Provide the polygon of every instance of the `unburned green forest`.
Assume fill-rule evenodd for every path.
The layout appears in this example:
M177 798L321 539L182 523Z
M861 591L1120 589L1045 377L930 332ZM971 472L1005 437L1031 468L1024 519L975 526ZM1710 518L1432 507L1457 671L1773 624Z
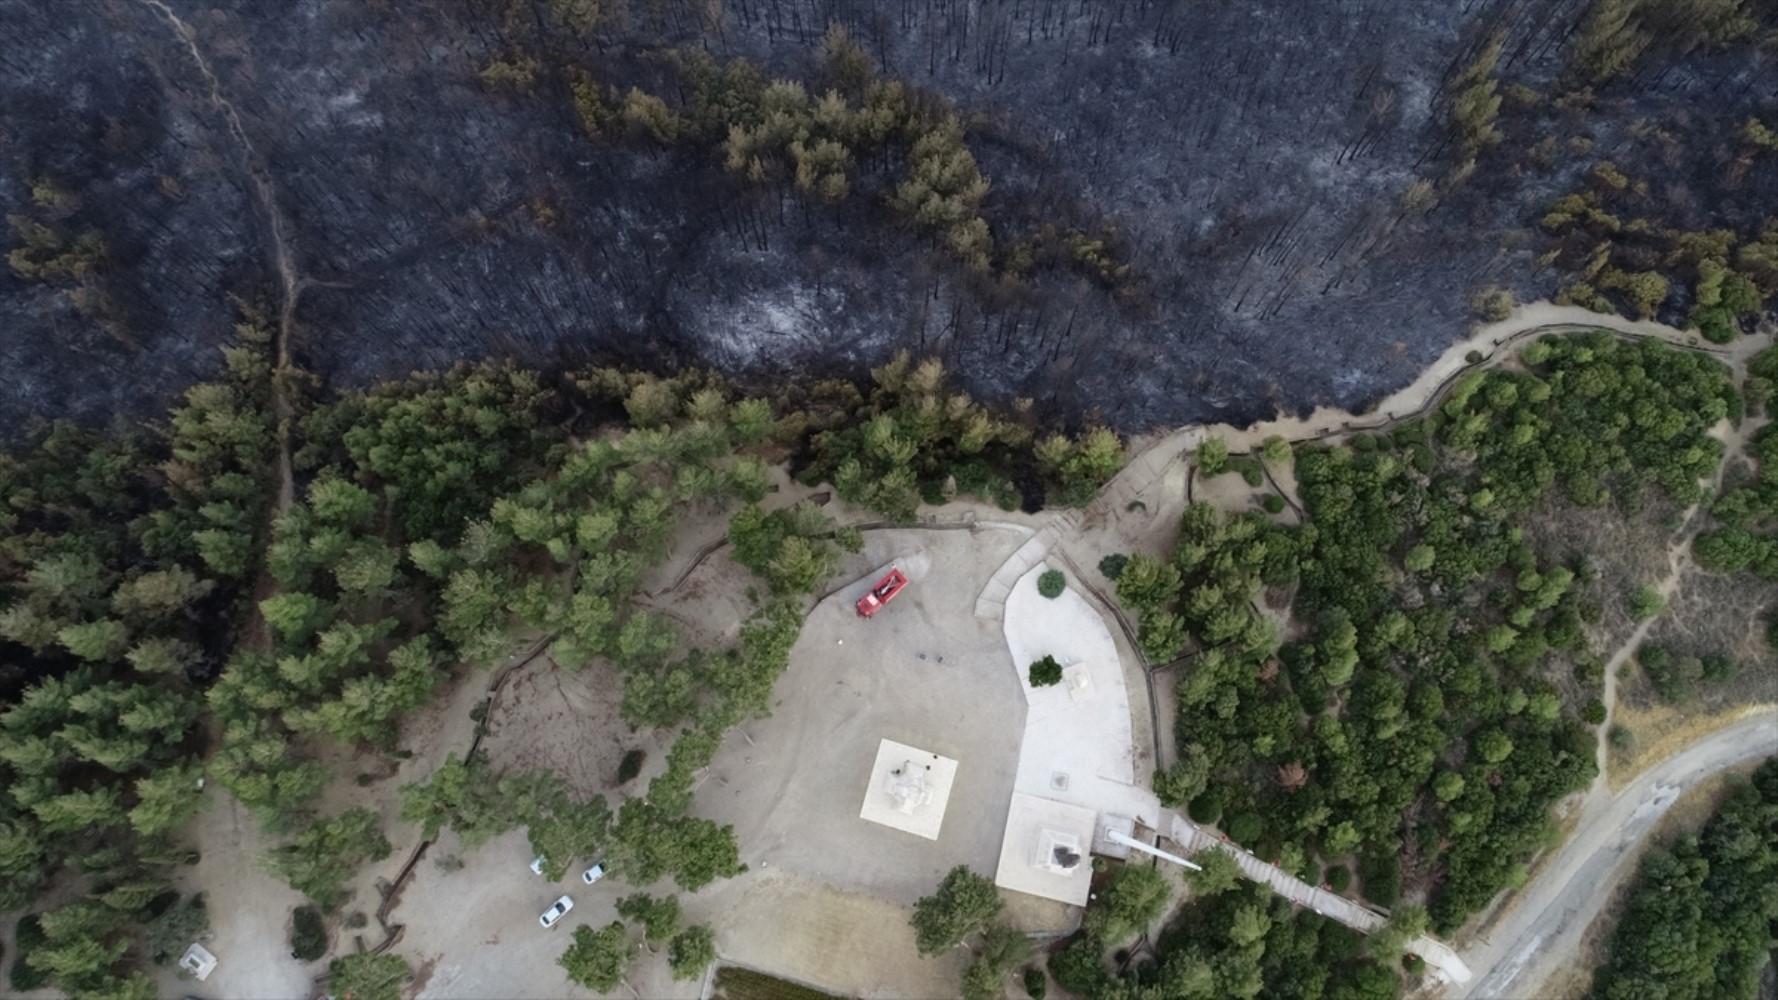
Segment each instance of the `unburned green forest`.
M1132 555L1115 570L1119 599L1139 622L1143 651L1154 664L1177 663L1177 763L1155 775L1158 794L1308 881L1352 888L1381 907L1423 901L1437 933L1452 934L1499 892L1522 883L1530 856L1559 837L1549 806L1593 780L1606 714L1602 691L1607 650L1596 646L1605 601L1625 599L1634 620L1658 614L1662 599L1636 581L1605 580L1589 553L1533 546L1526 521L1551 501L1609 518L1633 517L1655 493L1734 523L1748 487L1710 488L1724 448L1710 432L1722 420L1741 420L1748 404L1719 363L1702 355L1600 333L1539 339L1519 353L1520 363L1464 375L1427 417L1331 446L1270 444L1256 459L1293 466L1305 523L1257 511L1233 515L1201 503L1187 507L1170 558ZM1707 686L1744 672L1771 678L1778 646L1763 644L1751 662L1719 654L1694 682ZM1697 561L1706 571L1734 571L1711 558L1715 528L1696 536ZM1210 474L1224 474L1222 452L1211 448Z
M1042 430L1028 415L995 416L953 389L938 363L895 360L864 385L835 381L771 401L745 397L708 372L663 378L602 367L546 376L505 364L468 365L324 398L293 368L276 374L292 414L282 428L274 418L271 346L261 327L243 323L225 381L198 385L164 421L102 434L54 423L21 442L0 464L5 500L0 622L7 706L1 715L0 906L31 910L14 988L45 982L77 994L153 996L144 965L169 963L203 924L203 900L171 889L177 868L194 860L184 828L226 788L278 841L260 863L329 913L357 868L392 852L391 834L369 810L324 811L331 747L402 756L402 720L450 686L535 648L569 671L598 658L620 671L623 720L674 734L665 772L621 802L579 795L548 769L495 770L477 753L450 756L429 779L402 788L400 817L429 840L448 826L468 848L521 825L556 878L576 859L606 854L623 878L641 886L666 876L687 892L742 870L730 829L694 816L693 781L732 726L769 712L772 686L798 636L805 604L859 537L813 505L765 510L769 466L789 461L887 524L911 521L920 502L968 491L1011 507L1087 497L1121 464L1122 443L1102 430L1074 439ZM639 579L665 556L676 514L693 509L726 517L733 558L758 575L755 611L726 648L689 647L669 619L639 607ZM274 470L286 434L296 481L282 504ZM690 929L678 944L690 971L709 931Z

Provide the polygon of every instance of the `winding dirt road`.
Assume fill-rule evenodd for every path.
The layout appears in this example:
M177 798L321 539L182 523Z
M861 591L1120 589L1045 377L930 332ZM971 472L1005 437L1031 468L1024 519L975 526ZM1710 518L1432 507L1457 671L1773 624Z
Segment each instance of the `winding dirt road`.
M1576 956L1581 936L1610 897L1613 887L1631 872L1636 847L1682 791L1707 776L1745 761L1778 753L1778 710L1757 715L1718 731L1644 773L1617 795L1602 802L1590 798L1575 833L1497 924L1475 940L1463 954L1477 975L1470 986L1452 993L1459 998L1527 997L1559 963Z
M273 350L276 369L280 373L289 368L296 307L305 282L298 272L294 244L286 216L280 208L269 170L251 141L236 108L225 96L221 83L198 42L196 31L162 0L140 0L169 25L206 82L211 103L223 116L229 137L236 146L267 227L271 262L279 280L280 298ZM274 518L287 512L292 505L294 480L290 443L290 421L295 414L281 378L272 379L272 410L277 423L278 450Z

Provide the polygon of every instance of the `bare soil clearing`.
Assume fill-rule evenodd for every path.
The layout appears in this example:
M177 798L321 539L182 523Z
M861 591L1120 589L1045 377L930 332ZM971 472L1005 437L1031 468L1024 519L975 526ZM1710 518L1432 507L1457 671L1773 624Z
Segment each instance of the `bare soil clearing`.
M606 661L593 661L577 669L551 665L547 660L509 680L488 719L490 731L482 746L494 770L543 768L563 776L581 797L614 792L621 757L630 749L644 749L651 764L662 763L673 732L634 731L620 718L621 677ZM646 779L641 777L633 783L639 789Z
M213 795L210 807L189 826L201 857L198 865L181 870L180 889L204 892L213 936L204 944L218 959L218 964L200 988L205 994L229 997L298 997L312 992L312 976L325 967L325 960L308 965L292 958L288 932L291 909L305 902L302 895L260 867L259 857L279 842L263 833L257 818L231 795L219 789ZM156 979L161 996L185 995L200 987L188 979L181 979L174 970L159 970Z
M975 531L884 530L868 533L864 550L848 561L839 578L867 588L877 566L924 555L931 567L875 617L861 621L850 606L855 595L844 587L813 610L778 685L771 717L748 724L726 739L699 791L698 813L735 826L744 862L910 905L956 863L989 868L997 849L1024 717L1023 699L996 626L971 614L979 567L993 565L1022 539L1013 532L984 529ZM960 761L940 838L933 843L858 819L878 741L886 737Z

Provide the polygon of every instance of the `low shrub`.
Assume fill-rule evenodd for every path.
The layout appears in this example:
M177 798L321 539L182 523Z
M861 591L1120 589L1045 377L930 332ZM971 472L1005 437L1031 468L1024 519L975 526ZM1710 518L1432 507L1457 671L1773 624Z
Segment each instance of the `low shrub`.
M1225 828L1231 840L1250 848L1258 842L1264 831L1264 821L1257 813L1246 811L1233 816Z
M1193 798L1188 806L1188 814L1193 821L1202 824L1214 824L1220 818L1226 802L1226 794L1219 789L1211 789Z
M1363 895L1366 899L1383 906L1393 906L1400 898L1402 878L1398 861L1394 855L1373 854L1361 857L1357 866Z
M1491 286L1476 292L1469 300L1469 306L1473 315L1486 322L1496 322L1507 319L1516 305L1515 295L1509 290Z
M620 763L617 775L617 784L622 785L636 778L640 773L647 756L645 751L639 748L626 751Z
M1343 894L1350 888L1351 873L1344 865L1335 865L1327 870L1325 877L1326 883L1333 892Z
M30 955L45 942L46 938L36 915L28 915L19 919L15 929L15 944L16 952L10 972L10 984L13 990L21 992L39 989L48 982L48 974L33 967L27 961Z
M1062 680L1063 668L1050 654L1030 664L1028 670L1028 679L1031 687L1045 687L1057 684Z
M1665 607L1665 600L1657 589L1652 586L1645 586L1640 588L1631 595L1629 601L1629 609L1633 618L1640 620L1651 618L1660 613Z
M1054 599L1060 596L1066 588L1066 576L1061 570L1046 570L1038 577L1037 588L1041 596L1050 599Z
M1047 992L1047 976L1041 968L1033 967L1025 969L1023 978L1025 991L1032 1000L1043 1000Z
M1114 582L1120 578L1129 560L1128 555L1121 553L1112 553L1103 557L1098 564L1098 569L1105 578Z
M304 905L296 908L292 914L292 926L290 938L293 958L306 962L317 960L327 952L329 943L326 928L321 912L314 906Z
M1108 985L1111 977L1104 967L1101 944L1091 936L1083 934L1049 959L1049 972L1061 987L1071 992L1087 996L1095 995Z

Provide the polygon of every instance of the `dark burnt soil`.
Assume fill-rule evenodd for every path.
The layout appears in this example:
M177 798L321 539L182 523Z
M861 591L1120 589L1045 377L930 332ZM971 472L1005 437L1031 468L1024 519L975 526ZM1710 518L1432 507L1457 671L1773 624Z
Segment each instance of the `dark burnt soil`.
M1547 293L1536 218L1596 160L1609 155L1674 206L1672 219L1748 229L1774 200L1771 171L1717 190L1727 135L1751 114L1773 111L1778 71L1756 47L1655 59L1601 89L1593 108L1514 128L1465 183L1414 212L1403 207L1412 184L1450 175L1443 85L1496 29L1508 32L1499 75L1547 91L1585 0L1250 0L1190 3L1173 0L631 0L627 25L545 51L546 71L532 94L491 93L476 73L527 35L534 6L460 0L172 0L268 174L299 277L294 355L336 385L355 385L469 357L510 356L537 366L598 360L658 366L701 362L760 379L858 372L902 348L941 353L970 389L993 399L1031 396L1064 421L1097 411L1119 428L1257 416L1324 403L1359 406L1403 383L1464 330L1468 296L1486 284ZM46 177L76 198L55 221L69 232L97 230L109 245L98 279L111 314L104 323L75 308L64 282L30 282L0 268L0 427L34 416L152 414L214 364L243 300L277 310L269 225L244 157L184 41L146 0L0 0L0 210L32 213L31 185ZM584 135L554 68L571 56L610 84L675 94L666 76L638 53L665 45L700 45L719 58L745 54L780 75L809 77L825 26L844 22L890 74L950 97L969 120L971 145L994 184L987 216L999 226L1058 212L1118 226L1141 281L1119 301L1076 277L1051 272L1018 294L985 291L869 200L813 211L790 197L752 239L734 223L732 182L704 155ZM1547 135L1591 139L1591 152L1526 169L1523 150Z

